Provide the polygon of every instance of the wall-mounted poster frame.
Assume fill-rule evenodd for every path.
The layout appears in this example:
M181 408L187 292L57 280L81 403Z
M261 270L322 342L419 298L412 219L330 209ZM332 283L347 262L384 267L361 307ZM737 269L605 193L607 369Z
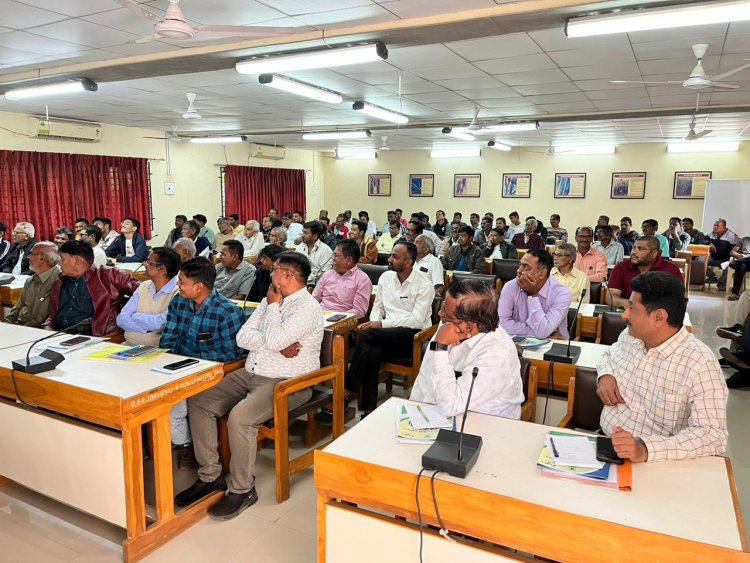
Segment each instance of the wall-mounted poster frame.
M554 198L585 198L586 182L586 173L555 173Z
M434 174L410 174L409 179L409 197L434 197Z
M481 174L454 174L454 197L480 197L481 191Z
M707 182L712 178L712 171L689 171L683 172L677 171L675 174L673 192L673 199L704 199L705 195Z
M646 176L646 172L616 172L612 173L611 190L611 199L645 199Z
M391 196L391 174L368 174L368 196Z
M502 175L502 182L501 197L506 198L530 198L532 175L531 173L511 173Z

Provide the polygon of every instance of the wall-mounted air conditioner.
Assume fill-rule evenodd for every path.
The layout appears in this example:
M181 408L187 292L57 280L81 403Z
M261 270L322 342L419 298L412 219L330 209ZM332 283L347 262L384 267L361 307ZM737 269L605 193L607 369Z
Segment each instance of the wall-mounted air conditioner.
M52 119L48 120L40 117L30 117L30 136L34 138L38 138L62 140L78 142L100 142L102 134L102 124Z
M286 151L285 147L279 146L267 145L255 143L250 143L250 157L278 160L284 159L286 155Z

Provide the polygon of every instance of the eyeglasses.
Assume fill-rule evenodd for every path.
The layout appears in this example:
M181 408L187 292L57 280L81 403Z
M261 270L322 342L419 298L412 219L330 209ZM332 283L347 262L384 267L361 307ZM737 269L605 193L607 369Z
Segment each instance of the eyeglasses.
M439 315L441 319L444 323L448 323L457 324L463 322L463 320L455 317L449 317L446 311L445 307L443 302L439 310Z
M272 266L270 270L271 272L272 273L276 271L286 271L288 272L292 270L289 268L285 268L274 266Z
M160 263L155 261L145 260L144 262L143 260L143 265L146 266L157 267L163 265Z
M564 253L555 253L553 256L553 258L560 258L565 257L570 258L571 256L570 254Z

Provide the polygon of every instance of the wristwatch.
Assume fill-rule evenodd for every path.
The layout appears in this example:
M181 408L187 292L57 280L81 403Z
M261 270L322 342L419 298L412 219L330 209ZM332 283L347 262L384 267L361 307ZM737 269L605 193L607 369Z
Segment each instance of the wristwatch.
M449 347L449 345L443 344L436 341L432 341L429 346L430 351L448 351Z

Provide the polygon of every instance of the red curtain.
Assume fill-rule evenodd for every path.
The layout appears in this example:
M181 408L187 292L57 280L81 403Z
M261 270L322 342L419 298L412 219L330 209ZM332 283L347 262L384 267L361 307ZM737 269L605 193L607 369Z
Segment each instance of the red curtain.
M126 216L133 216L141 221L141 234L148 239L151 235L151 219L148 162L146 158L134 158L60 153L44 153L0 150L0 219L7 223L10 231L17 222L28 221L36 227L36 240L51 240L56 229L62 226L73 228L75 218L84 217L91 221L97 215L112 218L114 230L119 230L119 223Z
M296 210L305 211L305 171L300 169L285 169L229 165L225 169L225 214L237 213L243 221L254 219L260 221L270 208L275 208L282 214L287 211L292 212Z

